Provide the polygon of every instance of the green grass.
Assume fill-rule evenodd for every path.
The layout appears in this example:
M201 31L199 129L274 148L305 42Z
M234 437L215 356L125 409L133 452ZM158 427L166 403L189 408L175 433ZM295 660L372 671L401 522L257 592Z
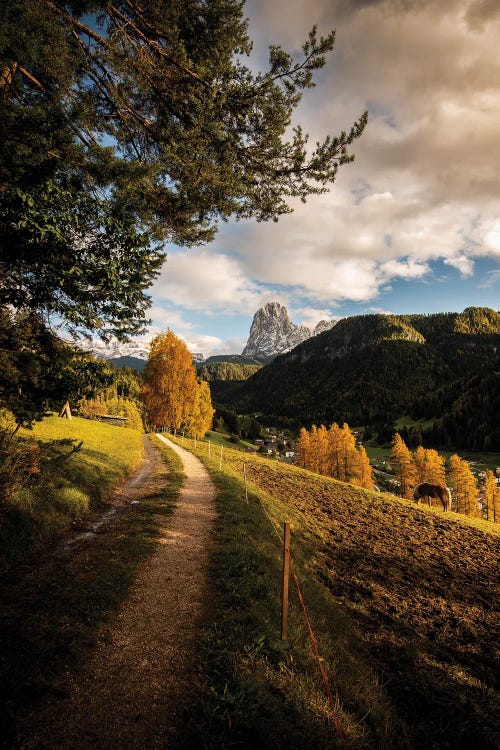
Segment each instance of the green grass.
M434 419L426 419L422 418L417 420L415 420L409 416L403 416L395 421L394 425L396 430L400 430L404 428L404 427L408 428L417 426L421 428L422 430L432 428L433 422L434 424Z
M495 712L500 707L495 685L495 569L499 548L499 526L415 505L391 495L364 490L296 468L227 449L220 472L218 455L209 460L205 443L195 452L208 466L217 483L219 516L213 567L215 619L204 640L203 697L193 714L192 745L207 748L224 747L341 747L311 654L303 617L293 593L288 645L279 644L279 604L280 546L266 514L279 526L284 519L292 521L292 548L323 662L331 683L347 746L353 750L368 748L496 748ZM243 462L249 479L249 502L244 501Z
M231 435L213 431L206 432L205 440L207 441L210 439L212 445L215 445L227 447L237 450L245 451L247 449L254 451L258 451L258 446L256 446L252 443L241 438L238 444L231 443L230 439Z
M161 491L142 499L139 505L128 505L90 541L68 549L62 547L40 553L26 564L13 566L4 577L0 593L0 640L1 644L0 661L0 735L3 739L2 747L17 747L17 727L25 727L40 704L57 700L60 673L77 670L95 643L98 632L111 624L120 605L126 597L140 565L154 550L158 534L158 516L172 513L183 481L182 463L173 451L158 442L157 447L163 458L158 467ZM115 448L110 446L110 464L117 464ZM103 462L108 445L106 440L101 447Z
M14 458L28 451L31 469L17 472L6 486L0 504L2 522L0 526L1 558L20 560L59 536L109 499L115 486L138 467L144 455L142 436L138 431L80 418L68 420L52 415L35 424L33 430L23 430L9 448Z

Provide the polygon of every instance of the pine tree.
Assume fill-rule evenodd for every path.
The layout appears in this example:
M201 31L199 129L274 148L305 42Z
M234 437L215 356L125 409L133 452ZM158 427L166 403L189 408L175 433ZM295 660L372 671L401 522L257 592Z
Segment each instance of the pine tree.
M476 517L479 515L478 506L478 491L475 478L471 471L468 463L455 454L450 457L449 464L449 483L452 488L457 512Z
M411 498L413 486L418 483L417 479L417 475L411 453L400 435L396 432L392 439L391 458L397 469L397 475L400 485L400 494L402 497Z

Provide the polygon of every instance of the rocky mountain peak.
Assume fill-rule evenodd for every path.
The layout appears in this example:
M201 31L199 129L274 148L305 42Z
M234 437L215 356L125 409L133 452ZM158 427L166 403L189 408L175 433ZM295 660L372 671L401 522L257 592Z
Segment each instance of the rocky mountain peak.
M334 321L321 321L313 332L310 328L292 323L286 307L277 302L269 302L256 312L253 319L248 340L242 354L265 362L284 352L291 350L310 337L330 328L334 325Z

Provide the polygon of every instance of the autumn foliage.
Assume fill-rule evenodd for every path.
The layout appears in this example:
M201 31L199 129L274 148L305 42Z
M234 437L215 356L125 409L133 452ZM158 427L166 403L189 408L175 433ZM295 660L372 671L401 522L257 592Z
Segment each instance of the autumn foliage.
M500 518L500 487L497 486L495 477L492 471L486 471L482 487L478 487L476 479L470 468L469 463L455 454L450 456L447 467L444 459L436 450L419 447L412 453L407 447L400 434L396 433L393 438L391 455L400 487L400 495L409 499L413 498L413 490L416 485L425 482L450 487L452 491L452 509L459 513L474 517L483 517L493 522L498 522Z
M305 428L301 429L297 446L297 463L303 468L363 487L372 488L373 484L372 470L364 446L357 446L355 437L346 423L341 427L334 422L328 430L323 424L319 428L314 424L309 432Z
M212 424L213 411L208 383L199 383L190 353L186 346L171 330L154 337L151 343L149 358L145 370L145 381L142 396L151 424L155 426L163 426L173 430L183 429L197 437L202 437Z

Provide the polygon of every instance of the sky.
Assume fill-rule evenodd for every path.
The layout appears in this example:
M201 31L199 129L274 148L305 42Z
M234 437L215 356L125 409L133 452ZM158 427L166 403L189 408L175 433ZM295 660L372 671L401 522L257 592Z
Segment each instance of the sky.
M149 335L169 328L186 341L191 351L206 355L242 352L255 311L270 300L285 304L294 323L313 326L320 320L378 312L405 313L459 311L472 304L500 309L500 102L500 0L250 0L244 5L254 46L252 66L265 68L268 46L277 42L290 51L299 50L314 23L323 35L336 28L336 44L325 69L319 73L316 87L306 93L294 120L309 132L311 143L350 127L366 108L370 119L363 135L354 143L355 163L340 168L336 182L327 194L313 197L276 223L227 222L209 245L186 250L169 245L166 264L150 291L152 324Z

